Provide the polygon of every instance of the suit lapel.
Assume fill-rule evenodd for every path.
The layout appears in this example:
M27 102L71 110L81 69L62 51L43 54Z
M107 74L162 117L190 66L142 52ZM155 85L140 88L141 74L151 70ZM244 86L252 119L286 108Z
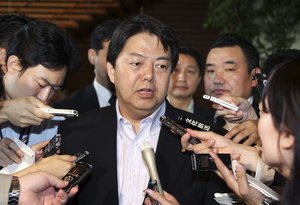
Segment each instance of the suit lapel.
M90 103L91 108L97 108L99 107L100 109L100 103L98 99L96 91L94 86L93 83L91 84L87 87L88 92L86 92L87 96L86 96L87 98L85 99L90 99L89 105Z
M118 204L118 193L117 170L117 145L116 147L117 141L117 123L116 110L114 105L106 108L109 112L105 113L101 113L101 114L105 114L105 120L102 116L102 125L104 126L101 126L102 130L99 130L99 134L101 138L105 138L105 143L101 148L102 155L103 155L105 159L101 161L103 161L104 162L103 167L107 169L108 173L107 177L103 177L103 182L105 186L109 187L109 189L106 193L104 197L104 203L102 204Z
M156 160L158 172L162 183L163 189L170 190L175 183L176 183L177 179L180 175L183 166L187 166L187 161L182 159L186 157L180 152L181 146L180 140L178 135L174 134L167 128L163 126L160 132L159 139L156 152ZM166 115L175 121L178 116L179 112L172 107L167 102Z

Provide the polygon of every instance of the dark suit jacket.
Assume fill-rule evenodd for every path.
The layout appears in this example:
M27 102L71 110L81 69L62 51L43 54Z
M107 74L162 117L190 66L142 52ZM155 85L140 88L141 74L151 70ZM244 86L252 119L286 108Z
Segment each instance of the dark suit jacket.
M213 118L212 110L208 108L204 107L201 106L195 103L194 106L194 115L197 116L198 116L202 119L207 119L210 123L214 123Z
M57 108L68 109L74 109L78 111L81 114L85 112L99 108L99 103L95 88L94 89L93 83L89 85L78 91L58 102L54 103L53 107Z
M79 119L75 121L64 122L60 130L62 137L62 151L66 153L73 154L87 150L90 152L90 162L93 166L92 174L88 180L80 186L80 191L70 204L91 205L103 205L118 204L117 160L116 140L117 130L117 121L115 105L111 106L85 113L79 117ZM163 189L174 195L182 204L197 205L201 203L203 199L207 182L205 179L196 185L193 183L190 157L186 154L180 152L181 145L178 136L174 134L166 127L162 127L159 137L156 153L156 163ZM166 115L175 120L181 111L173 107L167 103Z

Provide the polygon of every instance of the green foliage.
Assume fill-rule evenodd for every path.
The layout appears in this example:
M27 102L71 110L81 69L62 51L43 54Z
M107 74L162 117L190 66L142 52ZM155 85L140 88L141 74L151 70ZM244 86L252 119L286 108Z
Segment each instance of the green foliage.
M261 54L265 56L279 49L290 48L291 44L294 42L297 35L299 36L300 20L300 0L209 0L209 13L206 22L204 23L204 27L218 30L221 33L234 33L242 36L252 42L258 49Z

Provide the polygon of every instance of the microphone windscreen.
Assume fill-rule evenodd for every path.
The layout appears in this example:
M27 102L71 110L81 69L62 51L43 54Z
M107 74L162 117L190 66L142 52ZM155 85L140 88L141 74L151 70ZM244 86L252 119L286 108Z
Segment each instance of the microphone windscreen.
M156 166L154 150L151 144L152 143L145 141L142 145L142 154L150 175L151 181L156 183L156 187L158 192L163 195L163 192L159 177Z

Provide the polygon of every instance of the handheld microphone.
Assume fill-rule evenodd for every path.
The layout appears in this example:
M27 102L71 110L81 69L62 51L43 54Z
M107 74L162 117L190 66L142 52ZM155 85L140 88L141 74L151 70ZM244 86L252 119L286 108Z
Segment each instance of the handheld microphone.
M150 176L151 180L150 182L154 190L158 192L162 195L164 195L163 192L163 191L158 174L156 166L154 150L152 146L149 142L148 143L147 141L142 144L142 152L143 158L147 166Z

